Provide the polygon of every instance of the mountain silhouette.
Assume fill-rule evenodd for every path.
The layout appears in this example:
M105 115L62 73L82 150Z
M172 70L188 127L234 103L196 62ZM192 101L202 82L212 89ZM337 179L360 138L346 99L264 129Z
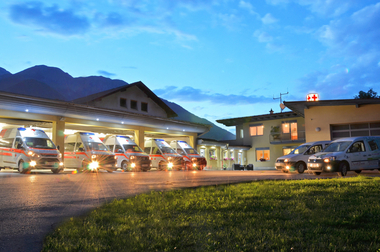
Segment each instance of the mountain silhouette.
M122 86L127 85L127 82L120 80L112 79L100 76L78 77L76 78L56 67L51 67L43 65L39 65L24 70L18 73L12 74L3 68L0 68L0 91L25 95L55 100L70 101L96 93ZM223 140L235 140L235 135L217 126L211 122L203 118L198 117L175 103L162 99L172 110L176 112L178 116L173 119L197 123L212 125L211 131L201 136L208 139Z

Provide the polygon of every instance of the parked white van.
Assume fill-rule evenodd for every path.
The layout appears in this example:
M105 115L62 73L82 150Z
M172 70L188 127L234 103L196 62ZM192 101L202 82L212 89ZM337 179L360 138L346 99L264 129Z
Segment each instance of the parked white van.
M183 156L184 162L184 169L191 170L193 169L202 170L207 166L207 162L205 158L198 154L196 150L195 150L185 141L174 140L170 142L170 146L179 154Z
M103 143L94 133L82 132L77 132L77 133L70 135L65 136L64 164L66 168L71 168L76 169L79 171L83 171L87 170L94 171L98 171L98 169L103 169L109 172L113 172L117 169L116 164L116 157Z
M307 168L307 163L309 156L310 156L323 150L331 141L318 141L316 142L309 142L301 145L292 151L287 155L277 158L275 165L275 168L284 172L291 172L293 171L299 173L303 173Z
M54 173L58 173L64 169L60 153L55 145L43 130L38 129L26 128L21 127L19 128L13 128L3 129L0 133L0 168L8 168L17 169L21 173L26 173L33 169L49 169Z
M321 152L311 156L309 158L307 166L309 171L316 175L320 175L323 172L338 172L338 175L345 176L349 170L359 173L363 170L370 169L380 169L380 137L369 136L367 137L354 137L338 139L334 141L325 149Z
M162 139L150 139L145 141L145 146L144 148L145 152L149 154L152 162L152 167L156 168L159 170L173 170L171 169L181 170L183 166L184 161L182 155L180 155L173 149L170 146L167 142Z
M151 166L151 161L148 154L145 153L131 138L127 136L115 135L109 135L104 138L103 142L115 155L117 159L117 167L125 171L146 171L150 170Z

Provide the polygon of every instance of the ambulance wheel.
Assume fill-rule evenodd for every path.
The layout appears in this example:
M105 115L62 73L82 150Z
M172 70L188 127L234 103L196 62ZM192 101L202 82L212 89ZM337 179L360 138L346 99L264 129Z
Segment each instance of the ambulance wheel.
M355 173L359 174L359 172L360 174L362 170L355 170Z
M158 166L158 169L162 171L166 169L167 165L166 165L162 162L160 162Z
M124 160L121 164L121 169L126 172L128 171L128 163L125 161Z
M304 173L306 167L305 163L301 162L300 162L296 164L295 169L296 167L296 172L300 174Z
M27 173L29 170L28 169L24 169L24 162L25 161L21 160L20 159L18 167L18 171L23 174Z
M346 162L342 162L339 166L340 170L339 168L340 172L339 170L338 175L343 177L346 176L349 169L348 164Z
M55 174L57 174L62 170L58 169L51 169L51 171Z

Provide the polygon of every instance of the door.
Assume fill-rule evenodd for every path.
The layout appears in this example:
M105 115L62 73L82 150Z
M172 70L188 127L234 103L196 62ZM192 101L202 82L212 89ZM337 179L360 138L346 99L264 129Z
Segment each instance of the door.
M378 145L374 139L367 141L368 147L367 156L368 164L368 168L371 169L376 169L380 168L379 165L380 153L380 149Z
M347 152L348 160L350 164L350 170L359 170L363 169L368 168L368 163L366 149L364 143L364 141L356 141L358 142L354 142L348 150Z
M15 149L13 145L14 139L12 138L8 138L10 139L3 140L7 142L6 146L3 150L2 157L3 155L3 162L4 166L9 167L13 167L13 168L17 167L15 152Z
M239 152L238 155L238 162L241 166L242 164L242 153Z

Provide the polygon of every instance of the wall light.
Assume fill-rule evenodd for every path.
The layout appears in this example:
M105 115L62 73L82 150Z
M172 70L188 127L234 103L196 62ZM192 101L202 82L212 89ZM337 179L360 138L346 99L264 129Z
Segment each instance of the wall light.
M317 132L321 131L321 128L320 127L316 127L315 130Z

